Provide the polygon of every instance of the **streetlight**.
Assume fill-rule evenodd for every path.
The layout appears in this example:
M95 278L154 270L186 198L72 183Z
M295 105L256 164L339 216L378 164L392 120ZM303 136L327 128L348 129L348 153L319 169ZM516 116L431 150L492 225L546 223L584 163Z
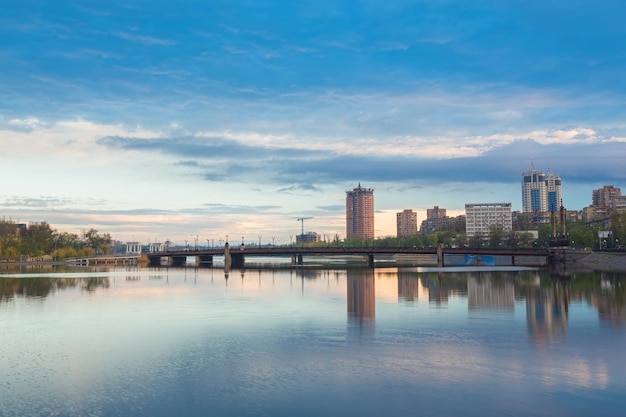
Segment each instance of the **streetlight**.
M194 246L194 250L197 251L198 249L198 235L192 235L190 236L194 238L195 245Z

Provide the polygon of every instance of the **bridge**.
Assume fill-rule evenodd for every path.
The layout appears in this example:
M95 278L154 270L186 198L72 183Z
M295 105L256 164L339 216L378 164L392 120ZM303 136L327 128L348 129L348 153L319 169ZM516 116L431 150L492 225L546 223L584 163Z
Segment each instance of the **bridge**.
M558 253L559 248L523 249L486 249L452 248L405 248L359 247L337 247L333 246L319 247L241 247L188 250L171 250L164 252L143 253L142 256L149 266L181 266L185 264L187 257L192 256L196 257L196 266L212 266L214 256L224 256L225 260L230 259L232 268L244 268L246 257L291 257L293 264L302 265L305 257L320 257L363 256L367 261L368 266L374 267L374 260L376 256L391 255L432 255L437 257L437 266L442 267L446 266L446 256L453 255L475 255L479 264L482 256L508 256L511 260L511 265L516 265L518 257L539 257L545 260L545 265L550 264Z
M107 255L84 257L69 258L64 261L66 265L77 266L91 266L104 265L106 266L111 265L115 266L120 265L129 265L127 266L137 265L140 256L137 254L124 254L120 255Z

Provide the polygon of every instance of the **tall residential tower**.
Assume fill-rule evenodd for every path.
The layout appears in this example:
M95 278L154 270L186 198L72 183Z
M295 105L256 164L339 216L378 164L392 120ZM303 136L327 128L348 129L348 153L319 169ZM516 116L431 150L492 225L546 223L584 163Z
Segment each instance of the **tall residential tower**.
M359 182L359 186L351 191L346 191L346 220L347 238L358 237L364 239L374 239L374 204L373 189L362 188Z
M417 235L417 213L410 209L404 209L403 211L396 214L397 218L397 237L409 237Z
M539 216L537 222L542 223L547 221L549 212L557 212L562 204L562 192L561 177L550 172L546 173L535 169L532 163L530 170L522 173L522 209L523 213L534 213Z

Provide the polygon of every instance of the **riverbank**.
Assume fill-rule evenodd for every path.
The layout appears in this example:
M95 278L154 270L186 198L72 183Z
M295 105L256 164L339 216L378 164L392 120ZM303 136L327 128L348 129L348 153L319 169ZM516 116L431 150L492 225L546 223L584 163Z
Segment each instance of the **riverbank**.
M599 271L614 272L626 272L626 252L600 252L578 251L572 250L567 253L566 257L568 265L571 265L577 267Z

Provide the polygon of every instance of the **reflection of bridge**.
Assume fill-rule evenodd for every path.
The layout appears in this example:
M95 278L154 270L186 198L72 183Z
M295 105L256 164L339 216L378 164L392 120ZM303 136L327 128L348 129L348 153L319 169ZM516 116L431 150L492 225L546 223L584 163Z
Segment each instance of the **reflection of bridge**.
M264 248L252 247L231 247L230 252L233 268L243 268L247 257L291 257L293 264L302 265L305 256L320 257L363 256L367 261L368 266L373 267L375 256L392 255L432 255L437 257L437 264L440 268L446 265L445 261L446 255L471 255L476 256L478 265L482 256L508 256L511 260L511 265L516 265L518 257L539 257L545 259L545 265L550 264L556 249L473 249L465 248L461 249L443 248L389 248L357 247L353 248L341 247L293 247L268 247ZM166 265L171 266L177 266L184 265L187 257L192 256L196 257L196 264L209 266L213 264L213 256L224 256L224 247L215 249L183 250L172 250L165 252L143 253L142 257L147 258L148 264L152 266Z

